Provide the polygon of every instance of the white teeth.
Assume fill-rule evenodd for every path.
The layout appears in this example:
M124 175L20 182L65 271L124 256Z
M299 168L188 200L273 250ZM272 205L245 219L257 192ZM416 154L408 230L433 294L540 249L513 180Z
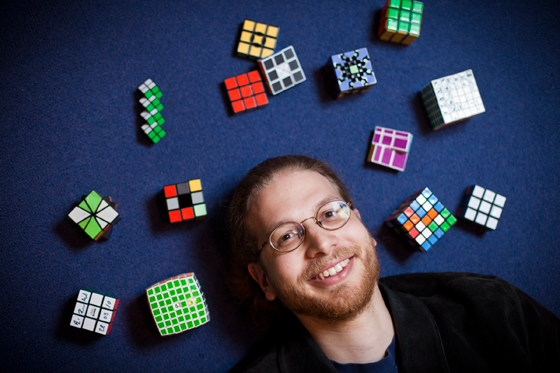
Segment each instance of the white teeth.
M321 272L318 276L319 279L322 280L324 279L324 276Z
M328 270L326 270L321 274L325 277L328 277L330 274Z
M321 280L322 280L327 277L335 275L343 270L343 268L347 266L350 260L351 259L347 259L343 261L330 268L319 274L316 276Z
M332 267L328 269L329 274L332 276L336 275L337 273L336 269L333 267Z
M335 267L334 267L337 273L341 271L343 268L339 262Z

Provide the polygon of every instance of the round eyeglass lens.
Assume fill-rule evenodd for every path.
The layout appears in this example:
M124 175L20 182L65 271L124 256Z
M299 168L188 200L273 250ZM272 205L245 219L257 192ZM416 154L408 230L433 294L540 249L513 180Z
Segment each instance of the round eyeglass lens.
M303 240L304 236L304 229L302 225L298 223L294 222L290 222L281 225L275 229L272 233L270 237L270 242L274 248L280 251L289 251L298 247Z
M349 220L350 216L350 210L349 206L345 203L341 201L334 201L326 204L318 211L316 218L322 227L326 229L332 230L340 228Z

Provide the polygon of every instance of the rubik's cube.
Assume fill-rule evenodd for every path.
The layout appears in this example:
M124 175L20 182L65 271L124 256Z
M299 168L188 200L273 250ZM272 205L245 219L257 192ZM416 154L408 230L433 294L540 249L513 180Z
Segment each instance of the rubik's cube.
M506 197L476 185L474 185L467 188L458 213L458 216L478 224L489 230L495 230L497 225L506 201Z
M120 300L112 296L102 294L89 289L80 289L70 325L74 327L89 330L104 335L109 334L116 312Z
M210 321L210 316L203 292L201 291L199 283L194 273L191 272L182 274L157 283L146 289L149 305L157 327L159 332L163 336L180 333L186 330L198 327Z
M108 238L113 225L115 225L121 218L116 209L117 205L113 203L111 197L102 198L97 192L93 191L83 198L79 205L74 208L67 216L82 228L86 234L96 241L103 237Z
M410 195L385 221L386 225L405 238L410 245L417 247L424 252L429 250L444 234L456 222L456 218L445 208L434 194L427 188Z
M405 0L388 0L381 11L381 18L378 32L378 36L381 40L408 45L415 41L420 36L421 24L423 13L423 3L415 1Z
M139 114L146 120L147 124L142 125L142 129L154 144L158 142L166 135L166 133L161 126L165 121L160 112L164 108L159 99L164 95L152 80L148 79L144 83L140 85L138 89L145 95L139 100L146 110Z
M475 115L486 112L472 71L473 70L467 70L462 72L434 80L421 90L421 95L428 114L431 126L435 130L453 123L470 118Z
M224 81L232 107L234 114L253 109L262 106L268 105L268 99L259 72L256 70L247 74L243 74L227 79Z
M259 60L258 64L267 86L271 94L275 95L303 82L306 78L296 54L292 45L266 58Z
M249 20L245 20L243 26L237 50L237 54L255 59L264 58L273 54L279 30L279 28L277 27L255 22Z
M377 82L372 66L369 54L366 48L361 48L353 51L332 55L327 62L326 69L335 82L336 92L335 90L337 100L345 96L369 91Z
M195 179L187 182L165 186L164 191L170 222L173 223L196 218L197 220L204 219L207 214L206 206L204 200L201 183L200 179Z
M370 162L391 168L400 171L404 171L406 164L412 141L413 135L407 132L401 131L397 131L392 129L376 126L369 152L367 160Z

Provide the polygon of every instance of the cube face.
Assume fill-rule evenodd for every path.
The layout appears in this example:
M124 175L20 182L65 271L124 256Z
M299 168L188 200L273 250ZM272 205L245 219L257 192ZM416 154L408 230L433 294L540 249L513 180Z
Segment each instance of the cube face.
M413 135L407 132L376 126L370 147L368 157L368 161L377 164L391 168L400 171L404 171L405 169L413 137Z
M255 22L250 20L245 20L242 29L237 49L238 56L239 55L254 59L258 59L267 57L273 54L279 32L279 28L277 27Z
M203 292L201 290L200 285L194 273L191 272L182 274L159 282L146 289L147 299L155 322L159 332L163 336L175 334L200 326L210 321L210 316Z
M431 126L435 130L453 123L455 123L485 112L484 106L472 70L467 70L462 72L431 81L432 82L422 89L421 96L427 111Z
M417 39L420 35L421 25L423 14L424 5L420 2L407 0L388 0L381 10L381 16L378 34L379 39L405 45L409 45Z
M434 194L427 188L412 194L385 220L385 224L396 232L408 242L411 246L416 247L425 252L429 250L434 244L438 242L451 226L455 224L456 218L448 211Z
M268 100L261 77L258 71L256 70L246 74L242 74L225 80L224 83L226 87L229 99L231 103L234 114L237 114L246 111L268 105Z
M116 209L116 204L112 202L111 197L102 198L97 192L93 191L82 199L79 205L74 208L67 216L77 224L91 238L97 241L102 237L108 235L113 225L117 223L121 218Z
M70 325L74 327L88 330L103 335L109 334L119 303L119 299L115 297L96 292L90 289L80 289L74 309Z
M166 134L166 133L161 126L165 121L160 112L164 108L163 104L159 100L163 95L161 91L151 79L148 79L138 87L139 91L144 95L139 101L146 110L141 113L142 118L146 120L146 124L141 127L143 131L154 144L159 142Z
M273 55L258 61L259 68L263 76L270 93L275 95L293 87L298 84L304 82L306 78L300 63L293 47L289 46Z
M373 71L370 57L366 48L361 48L353 51L332 55L327 64L326 69L336 84L336 97L341 98L345 96L369 91L377 82L375 75Z
M165 186L164 188L164 192L168 214L171 223L194 219L200 220L206 218L207 212L205 203L200 179L196 179L186 182Z
M506 197L496 193L477 185L473 185L466 189L465 194L458 212L458 216L464 219L472 222L484 227L488 230L494 230L496 229L506 201Z

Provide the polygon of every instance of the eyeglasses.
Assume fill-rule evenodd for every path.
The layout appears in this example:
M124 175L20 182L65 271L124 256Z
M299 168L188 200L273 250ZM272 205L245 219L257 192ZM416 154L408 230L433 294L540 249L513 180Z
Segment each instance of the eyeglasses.
M266 244L270 244L273 249L280 252L290 252L295 250L301 246L305 238L305 228L302 224L311 218L320 227L326 230L333 231L341 228L349 221L351 214L350 202L337 201L333 201L327 203L320 207L314 216L305 219L299 223L294 221L283 223L275 228L270 235L268 240L263 243L259 252L260 253Z

